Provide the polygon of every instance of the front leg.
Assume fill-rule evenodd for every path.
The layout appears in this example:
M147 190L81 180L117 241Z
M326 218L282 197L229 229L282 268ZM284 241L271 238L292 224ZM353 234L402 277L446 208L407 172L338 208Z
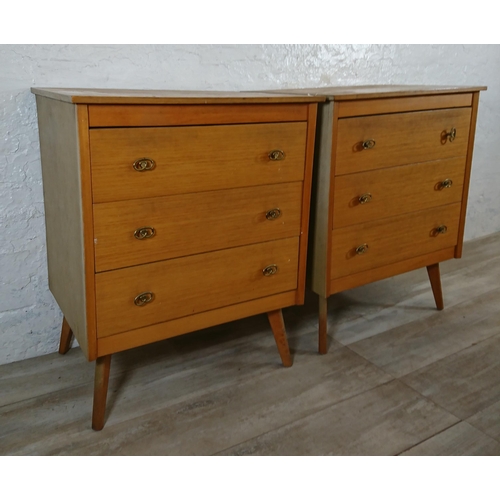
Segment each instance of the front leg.
M440 310L444 309L444 305L442 289L440 274L439 263L427 266L427 270L436 305L437 309Z
M105 419L106 401L107 397L109 377L110 371L111 355L107 355L102 357L97 358L95 369L94 394L92 422L92 429L99 431L104 427Z
M279 309L274 311L268 312L268 317L274 336L276 343L282 362L285 367L289 367L293 364L290 353L284 322L281 309Z

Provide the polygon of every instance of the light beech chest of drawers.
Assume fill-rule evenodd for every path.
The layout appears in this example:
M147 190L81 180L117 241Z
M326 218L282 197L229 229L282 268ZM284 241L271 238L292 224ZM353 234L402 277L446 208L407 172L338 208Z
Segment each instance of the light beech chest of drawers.
M325 98L265 94L59 89L36 89L43 177L46 221L49 286L64 315L59 352L67 352L74 334L88 360L96 362L92 427L98 431L104 426L106 398L111 358L113 353L255 314L267 313L283 365L292 364L281 312L281 308L304 303L307 240L317 104Z
M313 192L309 278L311 289L319 295L319 352L327 353L327 298L338 292L423 267L427 269L437 308L444 308L438 263L448 259L461 257L479 93L484 87L376 86L302 89L293 92L326 97L328 101L319 106L317 151Z

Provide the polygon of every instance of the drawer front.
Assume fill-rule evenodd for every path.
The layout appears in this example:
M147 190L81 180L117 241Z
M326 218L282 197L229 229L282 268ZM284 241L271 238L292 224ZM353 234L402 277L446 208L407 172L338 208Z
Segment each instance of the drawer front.
M451 247L457 245L459 220L461 203L456 203L451 205L435 208L371 223L361 224L333 230L332 234L331 279L337 278L364 271ZM446 226L446 233L439 233L438 227ZM364 244L368 246L363 251Z
M371 221L461 201L464 181L466 157L457 157L451 159L441 160L340 176L335 178L334 197L333 229Z
M93 194L94 203L161 196L175 194L298 181L303 180L304 174L307 122L261 124L150 128L91 129L90 142ZM143 164L134 162L147 158Z
M96 268L97 272L226 248L297 236L300 232L302 193L302 182L263 186L190 194L98 204L94 205L94 235Z
M341 175L363 171L466 155L468 144L471 113L471 108L456 108L450 109L379 115L340 119L338 123L338 132L335 175ZM445 135L453 130L457 130L454 139Z
M297 283L299 238L297 237L202 254L96 274L96 301L98 338L185 316L296 289ZM267 276L262 271L272 265L277 265L277 272ZM141 304L140 294L153 293L154 299L148 302L149 295L142 295L145 305L136 305L135 300Z

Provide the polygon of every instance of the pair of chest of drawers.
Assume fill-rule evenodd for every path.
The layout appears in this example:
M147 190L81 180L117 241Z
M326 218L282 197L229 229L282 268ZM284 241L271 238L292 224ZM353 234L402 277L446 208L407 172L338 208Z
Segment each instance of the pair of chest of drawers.
M93 419L93 429L103 428L111 355L120 351L255 314L267 313L284 366L292 365L280 308L303 303L304 298L307 240L317 104L320 98L248 94L95 91L68 89L32 89L37 97L46 218L49 286L64 315L60 352L67 352L74 334L89 361L96 361Z
M439 271L439 261L461 257L479 92L485 87L411 87L380 86L371 87L304 89L297 92L325 96L328 101L320 106L314 199L312 213L309 285L319 295L319 352L327 352L327 298L335 293L422 267L427 268L437 308L444 308Z
M438 262L461 256L479 92L485 87L406 87L380 86L288 90L284 93L200 93L57 89L32 89L37 96L46 218L49 286L64 315L59 352L67 353L73 333L89 361L96 361L92 428L103 428L111 357L113 353L259 313L267 312L283 365L292 365L280 308L303 303L308 255L308 282L319 297L319 352L327 352L327 298L334 293L426 266L438 309L443 307ZM309 248L307 239L310 207L312 212Z

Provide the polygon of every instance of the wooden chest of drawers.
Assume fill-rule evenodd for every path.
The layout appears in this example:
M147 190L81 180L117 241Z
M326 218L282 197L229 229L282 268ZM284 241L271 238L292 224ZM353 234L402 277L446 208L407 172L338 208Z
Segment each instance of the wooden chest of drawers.
M37 96L46 217L49 286L64 315L59 352L67 353L73 333L89 361L96 360L93 429L103 428L110 361L113 353L258 313L267 313L284 366L292 365L280 308L303 303L308 225L317 103L324 98L235 93L231 94L129 91L93 91L82 89L32 89Z
M311 288L319 295L319 352L327 352L327 298L335 293L422 267L427 267L437 309L443 309L439 262L461 256L479 92L486 87L458 87L378 86L374 87L346 87L296 90L299 94L322 95L329 100L319 107L318 139L311 227L310 269L309 274Z

